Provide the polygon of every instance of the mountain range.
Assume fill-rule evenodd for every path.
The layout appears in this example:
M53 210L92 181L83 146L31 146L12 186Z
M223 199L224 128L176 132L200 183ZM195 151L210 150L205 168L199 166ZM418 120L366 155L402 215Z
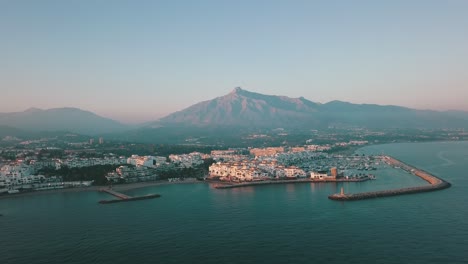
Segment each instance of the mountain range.
M44 110L32 108L23 112L7 113L0 113L0 130L12 133L18 129L22 131L65 131L88 135L118 133L124 138L134 138L143 129L148 133L157 133L164 130L165 135L184 132L195 131L200 134L209 129L222 129L227 132L231 129L270 129L274 128L307 129L316 129L332 127L343 128L365 127L370 128L423 128L427 129L448 128L468 128L468 113L460 111L445 111L419 110L396 106L386 106L371 104L355 104L339 101L332 101L324 104L313 102L302 97L292 98L284 96L268 95L252 92L239 88L235 88L229 94L195 104L187 108L169 115L156 121L143 124L138 128L132 127L113 120L99 116L91 112L73 108L57 108Z
M244 90L236 87L232 92L226 95L198 103L185 109L166 116L155 123L166 126L183 125L213 127L224 127L229 126L259 128L273 128L277 127L290 128L314 128L339 127L343 128L356 127L379 128L451 128L468 127L468 112L419 110L396 106L386 106L371 104L355 104L339 101L333 101L323 104L310 101L303 97L297 98L291 98L284 96L265 95Z
M2 126L35 132L40 131L64 131L82 134L93 135L105 133L122 132L129 129L129 127L114 120L99 116L91 112L82 110L77 108L56 108L44 110L36 108L31 108L22 112L0 113L0 126Z

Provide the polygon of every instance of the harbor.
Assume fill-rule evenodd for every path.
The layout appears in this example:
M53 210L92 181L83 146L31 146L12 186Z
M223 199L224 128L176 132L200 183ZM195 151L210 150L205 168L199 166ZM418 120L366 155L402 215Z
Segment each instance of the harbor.
M150 194L142 196L138 196L132 197L119 192L115 191L111 188L104 188L99 190L100 192L104 192L109 194L118 198L119 199L107 200L102 200L98 202L101 204L116 203L120 202L124 202L149 199L158 198L162 196L158 194Z
M328 196L329 199L333 200L344 201L348 201L368 199L382 197L394 196L401 195L428 192L449 188L451 184L425 171L406 164L401 161L389 156L385 156L384 158L387 163L397 168L399 168L421 178L431 185L428 185L406 188L395 189L351 194L344 193L344 191L342 188L340 193Z

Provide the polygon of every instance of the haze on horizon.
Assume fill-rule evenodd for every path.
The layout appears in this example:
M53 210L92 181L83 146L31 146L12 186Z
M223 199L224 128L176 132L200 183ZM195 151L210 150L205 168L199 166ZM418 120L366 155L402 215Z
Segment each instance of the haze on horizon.
M1 89L0 112L22 111L31 108L76 107L125 122L133 123L153 120L201 101L224 95L237 86L259 93L295 97L303 96L310 100L323 103L334 100L362 103L389 104L421 109L447 110L454 109L468 111L466 100L468 96L468 33L467 1L267 1L72 1L4 1L0 2L0 85Z

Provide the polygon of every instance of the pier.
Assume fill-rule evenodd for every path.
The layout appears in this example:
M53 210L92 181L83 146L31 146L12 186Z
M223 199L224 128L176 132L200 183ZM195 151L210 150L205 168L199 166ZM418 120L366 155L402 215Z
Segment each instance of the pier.
M307 178L301 179L279 180L266 180L247 182L233 183L229 182L211 181L207 181L215 184L213 188L220 189L227 189L243 187L263 185L278 184L304 183L319 183L342 182L362 182L370 180L372 178L367 177L363 178L352 178L348 179L344 178L334 179L311 179Z
M114 196L123 200L123 199L127 199L131 198L131 197L121 193L119 193L111 189L101 189L102 192L105 192Z
M104 188L99 190L100 192L104 192L114 196L118 198L119 199L109 200L102 200L98 202L102 204L112 203L123 202L141 200L147 199L158 198L162 196L158 194L148 194L148 195L132 197L118 192L113 190L110 188L106 189Z
M342 188L341 193L328 196L328 198L332 200L347 201L368 199L375 198L417 193L434 191L449 188L451 184L423 170L415 168L389 156L385 156L386 161L393 166L397 166L428 182L431 185L420 186L416 187L404 188L362 193L348 194L344 193Z

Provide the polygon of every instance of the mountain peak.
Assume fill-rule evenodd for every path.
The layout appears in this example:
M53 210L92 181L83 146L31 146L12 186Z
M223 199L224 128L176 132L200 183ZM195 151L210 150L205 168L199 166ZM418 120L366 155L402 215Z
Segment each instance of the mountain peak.
M172 114L161 119L162 122L171 123L202 125L211 125L218 126L222 125L235 126L253 126L257 127L262 126L282 126L287 122L291 122L291 120L300 120L295 123L301 123L309 119L310 114L316 111L316 104L306 100L300 100L284 96L268 95L252 92L236 87L229 94L196 104L181 111Z
M235 87L231 92L231 94L234 94L244 91L241 87Z

